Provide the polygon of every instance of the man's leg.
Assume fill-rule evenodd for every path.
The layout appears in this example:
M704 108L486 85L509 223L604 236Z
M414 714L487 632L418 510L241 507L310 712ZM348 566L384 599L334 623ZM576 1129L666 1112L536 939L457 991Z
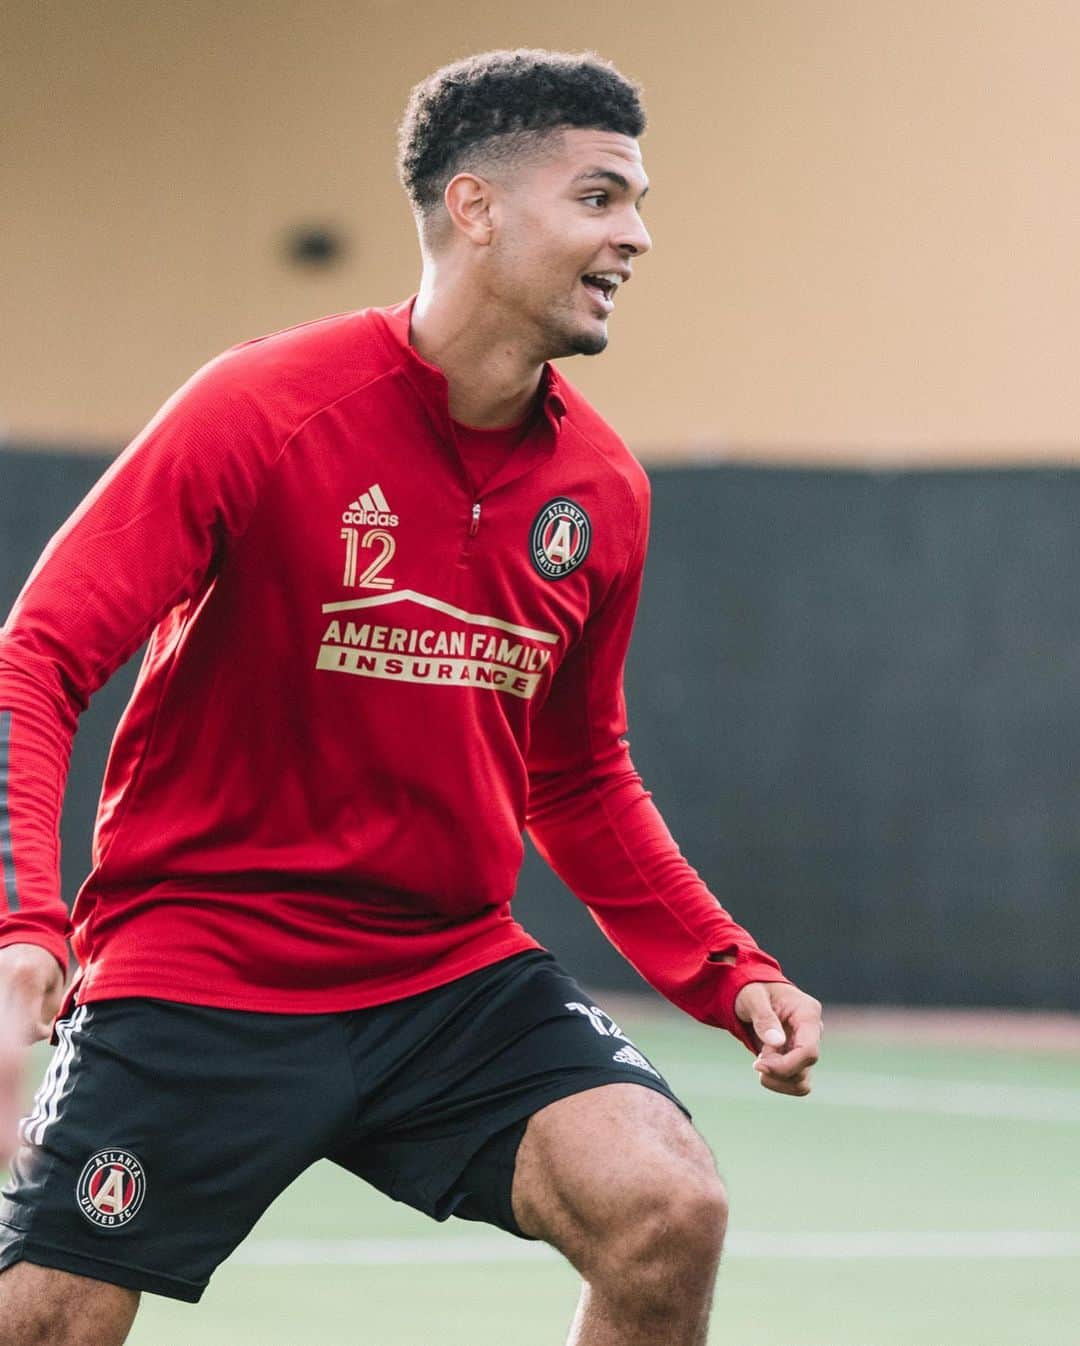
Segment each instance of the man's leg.
M83 1005L57 1027L60 1044L24 1125L10 1180L0 1195L0 1304L0 1346L117 1346L125 1340L142 1290L195 1303L216 1267L247 1234L266 1206L348 1126L355 1111L355 1089L339 1023L333 1016L268 1015L132 998Z
M0 1321L4 1346L122 1346L134 1320L139 1301L139 1292L26 1262L20 1262L0 1273Z
M512 1194L514 1214L522 1230L555 1246L582 1275L585 1285L567 1346L705 1346L711 1297L726 1223L727 1199L707 1146L676 1106L657 1092L632 1084L614 1083L564 1098L540 1110L530 1120L517 1154Z

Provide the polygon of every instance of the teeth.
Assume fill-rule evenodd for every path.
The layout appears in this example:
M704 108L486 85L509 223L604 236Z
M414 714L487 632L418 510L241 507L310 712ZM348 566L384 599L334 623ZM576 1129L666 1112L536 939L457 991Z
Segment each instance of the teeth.
M602 281L608 284L614 289L618 287L622 280L621 274L612 272L606 273L590 273L585 279L594 279Z

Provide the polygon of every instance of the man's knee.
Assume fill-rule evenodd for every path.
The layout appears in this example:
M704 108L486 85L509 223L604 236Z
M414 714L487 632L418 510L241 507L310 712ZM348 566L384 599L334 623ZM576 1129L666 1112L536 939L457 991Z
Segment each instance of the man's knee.
M710 1161L694 1169L681 1162L666 1168L662 1163L643 1176L640 1185L625 1192L625 1200L616 1206L607 1241L609 1260L625 1272L640 1274L650 1268L661 1277L684 1268L704 1270L715 1267L721 1253L728 1215L728 1202L725 1188Z
M616 1296L635 1283L646 1297L654 1297L647 1287L709 1285L719 1258L727 1217L727 1197L707 1145L673 1103L659 1094L639 1086L619 1083L584 1092L551 1105L532 1118L519 1150L514 1181L514 1209L522 1229L558 1247L592 1285L608 1285Z
M0 1273L0 1341L5 1346L121 1346L128 1334L138 1306L139 1296L135 1291L25 1261L17 1263Z
M624 1193L623 1199L612 1208L612 1219L580 1268L594 1298L606 1305L613 1321L635 1323L638 1331L655 1332L657 1340L668 1340L672 1324L684 1320L699 1327L707 1314L723 1244L728 1208L726 1192L710 1161L708 1168L688 1170L685 1164L658 1165Z

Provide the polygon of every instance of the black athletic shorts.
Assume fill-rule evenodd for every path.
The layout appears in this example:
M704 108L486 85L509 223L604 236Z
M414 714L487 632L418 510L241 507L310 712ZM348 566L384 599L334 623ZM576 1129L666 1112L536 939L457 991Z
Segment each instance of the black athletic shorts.
M376 1007L332 1014L294 1015L231 1011L151 999L121 999L78 1006L58 1027L58 1047L22 1131L23 1140L0 1204L0 1270L21 1260L188 1301L198 1301L214 1269L240 1243L269 1204L314 1161L326 1157L390 1195L441 1221L452 1215L487 1222L524 1237L513 1218L510 1195L516 1151L530 1115L557 1099L610 1082L632 1082L662 1093L686 1112L656 1070L548 953L530 950L428 992Z

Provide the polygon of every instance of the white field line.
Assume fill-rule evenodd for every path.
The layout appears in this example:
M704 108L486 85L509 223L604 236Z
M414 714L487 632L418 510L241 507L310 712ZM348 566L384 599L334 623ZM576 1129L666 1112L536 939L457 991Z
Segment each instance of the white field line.
M725 1248L725 1257L782 1260L950 1259L954 1260L1080 1258L1080 1233L1028 1231L974 1231L970 1232L732 1233ZM504 1238L466 1236L461 1238L311 1239L253 1239L240 1247L229 1262L244 1266L377 1266L556 1261L559 1255L545 1245Z
M920 1077L848 1072L833 1075L824 1067L819 1067L810 1099L814 1104L982 1118L1080 1124L1080 1090L1038 1086L1000 1085L987 1082L951 1081ZM661 1060L661 1069L667 1066L671 1073L667 1077L677 1092L683 1092L690 1103L696 1097L756 1100L765 1095L755 1079L740 1081L730 1076L704 1074L699 1064L685 1069Z

